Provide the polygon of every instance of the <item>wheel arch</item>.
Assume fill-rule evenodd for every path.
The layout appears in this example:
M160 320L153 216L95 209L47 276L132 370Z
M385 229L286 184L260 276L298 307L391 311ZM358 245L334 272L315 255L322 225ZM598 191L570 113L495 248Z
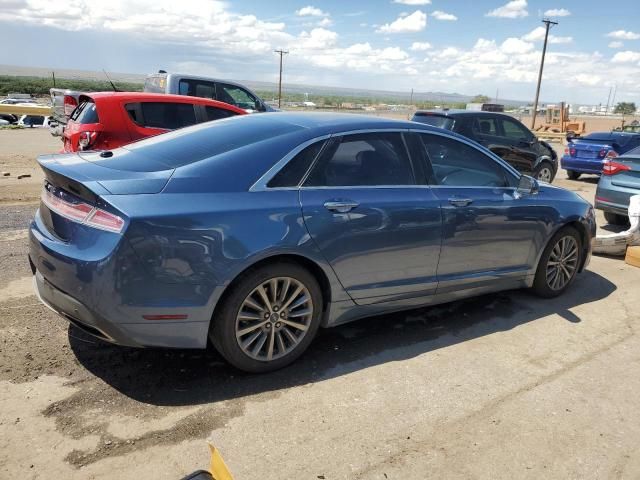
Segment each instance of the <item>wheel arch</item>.
M280 263L292 263L302 267L311 273L318 282L322 293L323 313L323 317L327 314L332 297L332 290L331 281L322 267L315 261L303 255L292 253L278 253L257 260L239 272L227 286L223 290L215 304L210 319L210 329L217 312L235 286L249 273L254 270L271 264Z

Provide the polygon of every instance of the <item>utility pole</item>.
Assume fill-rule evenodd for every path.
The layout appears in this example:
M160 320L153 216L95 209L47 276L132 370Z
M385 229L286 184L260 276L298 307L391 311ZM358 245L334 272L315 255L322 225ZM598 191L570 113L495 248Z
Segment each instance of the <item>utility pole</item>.
M617 84L615 84L614 87L612 99L611 104L612 109L615 110L615 100L617 92Z
M53 87L55 88L56 86L55 73L56 72L52 71Z
M535 98L533 110L531 129L534 131L537 112L541 83L545 58L548 39L549 30L551 25L558 25L558 22L554 22L548 19L543 19L542 23L544 23L546 28L543 49L540 67Z
M282 86L282 81L283 59L283 55L287 54L290 52L283 50L274 50L274 52L279 54L280 56L279 82L278 95L278 108L281 108Z
M608 114L609 106L611 98L612 90L613 92L613 87L610 87L609 93L606 105L605 112L605 116Z

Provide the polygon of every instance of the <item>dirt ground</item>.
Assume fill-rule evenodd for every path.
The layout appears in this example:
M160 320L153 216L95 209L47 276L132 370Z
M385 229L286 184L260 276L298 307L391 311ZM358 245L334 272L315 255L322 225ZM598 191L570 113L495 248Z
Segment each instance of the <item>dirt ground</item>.
M61 143L44 131L0 131L0 170L12 173L0 181L0 478L41 479L176 479L208 464L207 439L218 446L237 480L268 479L578 478L583 479L640 479L640 321L639 270L615 258L596 257L567 294L554 300L541 300L524 291L506 292L431 308L377 317L322 331L305 355L291 367L269 375L242 374L228 367L214 351L138 350L108 345L81 333L39 303L31 291L31 275L27 260L27 225L36 208L42 179L33 160L38 153L55 152ZM556 184L574 189L592 202L596 181L588 177L572 183L561 172ZM31 173L31 178L16 180L20 173Z

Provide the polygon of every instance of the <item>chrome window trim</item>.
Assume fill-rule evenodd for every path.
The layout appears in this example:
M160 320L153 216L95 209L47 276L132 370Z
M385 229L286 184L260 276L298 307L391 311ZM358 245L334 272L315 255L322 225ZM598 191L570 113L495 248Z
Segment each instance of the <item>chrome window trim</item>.
M482 147L466 137L460 138L441 132L430 130L414 129L410 129L409 132L414 133L432 134L459 141L473 148L482 154L488 157L500 166L504 168L516 178L514 179L519 179L522 175L517 170L494 153L487 149L486 150ZM483 188L481 187L473 187L476 188Z

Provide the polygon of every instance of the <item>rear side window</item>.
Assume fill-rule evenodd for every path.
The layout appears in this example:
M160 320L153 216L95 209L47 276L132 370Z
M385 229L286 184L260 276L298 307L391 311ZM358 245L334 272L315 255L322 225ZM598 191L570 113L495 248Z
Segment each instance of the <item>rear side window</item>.
M71 120L81 124L90 124L99 123L99 119L96 104L92 101L84 101L74 110L71 116Z
M214 82L198 80L180 80L179 85L179 94L182 95L193 96L212 99L216 99L216 86Z
M305 148L292 159L271 179L267 185L269 188L286 187L293 187L298 186L306 173L321 150L325 142L319 141Z
M222 119L237 115L237 113L232 111L221 108L206 106L205 108L207 120L209 121Z
M142 126L146 127L166 129L172 130L195 124L196 118L193 104L183 103L155 102L140 102L141 119L137 118L137 114L132 114L134 104L130 104L126 106L128 112L133 121Z
M503 187L508 186L505 173L499 165L489 157L478 150L457 140L438 135L420 134L421 138L429 158L437 185L450 186L479 187Z
M410 162L400 133L370 133L344 136L331 145L314 168L305 185L310 186L380 186L413 185L415 182Z
M245 109L252 110L258 110L258 103L256 98L244 89L231 84L217 83L217 100Z

